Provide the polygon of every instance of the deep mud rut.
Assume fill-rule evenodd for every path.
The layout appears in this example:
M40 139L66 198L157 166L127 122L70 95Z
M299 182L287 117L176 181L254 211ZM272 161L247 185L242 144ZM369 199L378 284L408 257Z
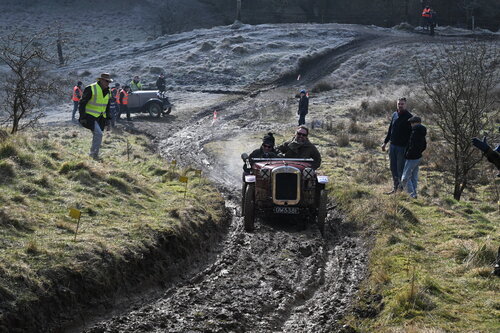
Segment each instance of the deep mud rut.
M223 242L213 250L217 253L191 276L172 286L158 299L143 300L143 304L104 320L87 325L82 331L95 333L100 332L336 332L344 330L340 321L347 313L366 271L368 251L367 241L342 218L331 199L328 206L327 229L326 236L322 237L315 225L309 225L305 231L299 231L293 221L257 221L255 231L251 233L244 232L239 214L241 163L239 153L255 148L255 143L248 140L249 135L270 131L292 133L295 123L291 116L287 124L267 120L265 124L254 114L255 105L271 105L277 101L285 105L295 101L290 97L291 81L282 80L271 84L255 97L222 95L200 110L190 113L178 113L174 122L170 120L152 122L138 117L130 129L147 133L154 137L160 152L168 160L176 159L181 165L200 167L226 197L227 206L235 213ZM337 54L327 55L332 59L328 65L332 70L347 58L346 54L376 44L375 38L369 37ZM208 151L206 145L215 142L221 147L218 155ZM217 121L211 124L213 110L223 110ZM313 81L320 78L320 70L311 68L311 73L319 73L307 79ZM397 39L385 39L386 44L396 43ZM320 58L322 67L327 60Z

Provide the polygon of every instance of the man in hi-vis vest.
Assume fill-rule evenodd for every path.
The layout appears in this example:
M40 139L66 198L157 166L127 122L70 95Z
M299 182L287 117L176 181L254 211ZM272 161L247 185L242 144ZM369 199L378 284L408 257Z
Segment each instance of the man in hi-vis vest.
M105 126L109 131L110 115L110 94L109 83L113 81L108 73L104 73L96 80L98 81L88 86L84 89L82 98L79 104L79 109L80 117L79 121L82 126L93 131L93 137L89 156L96 160L99 160L99 151L102 141L103 133Z

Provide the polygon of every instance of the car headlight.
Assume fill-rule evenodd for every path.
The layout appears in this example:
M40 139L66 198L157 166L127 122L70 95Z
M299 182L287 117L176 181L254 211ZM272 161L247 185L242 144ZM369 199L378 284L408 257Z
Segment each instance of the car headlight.
M302 172L304 180L305 179L313 179L315 177L315 173L314 169L310 168L305 168Z
M271 175L271 170L269 169L260 169L260 174L263 179L269 179Z

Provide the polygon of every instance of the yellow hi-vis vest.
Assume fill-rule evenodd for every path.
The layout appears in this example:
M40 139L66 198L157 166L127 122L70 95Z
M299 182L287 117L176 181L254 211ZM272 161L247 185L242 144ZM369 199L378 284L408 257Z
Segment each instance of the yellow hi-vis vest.
M109 93L105 96L103 96L103 91L101 87L100 87L97 82L90 85L92 92L92 97L87 103L85 107L85 113L89 114L97 118L102 115L106 119L106 108L108 104L109 98Z

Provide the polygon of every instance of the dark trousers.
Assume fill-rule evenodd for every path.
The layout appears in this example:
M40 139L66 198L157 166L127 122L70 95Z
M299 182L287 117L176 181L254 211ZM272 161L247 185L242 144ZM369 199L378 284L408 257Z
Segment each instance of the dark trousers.
M299 127L300 125L304 125L305 123L305 116L307 115L303 114L299 114L299 118L298 123Z
M127 105L120 104L120 110L117 118L120 119L122 114L122 113L126 113L127 120L131 120L130 113L130 112Z
M79 103L79 101L73 101L73 107L72 116L72 120L76 120L75 115L76 117L76 112L78 111Z

